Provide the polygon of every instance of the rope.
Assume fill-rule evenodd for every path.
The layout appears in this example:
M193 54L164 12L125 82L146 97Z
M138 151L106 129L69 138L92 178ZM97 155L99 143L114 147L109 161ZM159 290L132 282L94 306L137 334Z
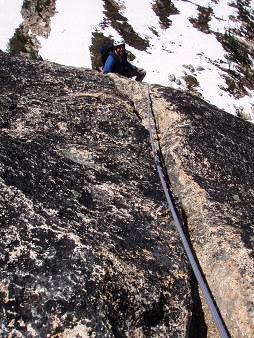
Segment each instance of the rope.
M154 159L164 192L177 229L179 233L183 246L188 258L196 278L198 282L203 293L216 325L221 337L224 338L228 338L230 337L227 329L215 304L212 298L212 296L204 279L202 275L198 264L193 254L190 246L186 237L184 233L182 224L177 214L172 195L169 192L167 184L165 180L160 160L158 156L157 152L155 148L154 139L152 128L151 118L153 117L153 121L155 124L155 117L152 108L152 103L150 93L150 86L148 85L147 97L148 101L148 107L147 112L149 124L149 128L150 140L152 148Z

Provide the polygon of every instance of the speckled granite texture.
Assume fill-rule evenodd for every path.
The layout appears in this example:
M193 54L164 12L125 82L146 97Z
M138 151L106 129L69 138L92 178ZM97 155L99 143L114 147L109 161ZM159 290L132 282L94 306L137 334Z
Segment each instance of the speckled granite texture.
M199 98L179 92L170 91L156 87L153 95L163 96L168 108L158 118L161 124L160 128L163 132L161 142L167 166L171 179L174 192L178 197L186 218L191 238L195 249L212 291L230 332L233 337L250 337L254 335L254 213L253 205L254 201L254 125L217 109L216 107L207 104Z
M191 315L191 304L189 267L165 204L163 193L155 171L147 131L143 126L132 102L117 90L112 79L95 72L26 59L11 57L0 51L0 235L0 337L184 337L187 333Z
M171 188L186 223L193 246L209 285L232 337L250 337L254 336L254 213L254 125L224 112L205 102L196 96L172 89L159 86L151 86L151 93L152 103L158 126L160 143L171 183ZM147 107L144 103L147 93L147 89L145 85L113 77L118 88L129 95L143 119L145 125L147 125L146 114ZM212 326L206 306L204 306L208 328L208 337L214 338L219 336Z

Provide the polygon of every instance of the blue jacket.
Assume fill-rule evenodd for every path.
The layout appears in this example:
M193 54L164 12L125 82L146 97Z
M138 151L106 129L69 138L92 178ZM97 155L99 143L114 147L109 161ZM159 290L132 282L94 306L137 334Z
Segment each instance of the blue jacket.
M124 56L121 62L115 55L111 51L105 63L103 68L103 72L104 74L109 73L116 73L125 76L129 76L131 71L133 70L134 66L131 65L127 60L127 55L124 55Z

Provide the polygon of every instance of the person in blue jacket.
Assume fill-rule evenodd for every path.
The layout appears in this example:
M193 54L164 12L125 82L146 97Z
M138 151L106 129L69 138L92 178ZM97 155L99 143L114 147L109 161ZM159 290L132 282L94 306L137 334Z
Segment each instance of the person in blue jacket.
M125 49L125 45L124 41L120 41L122 42L115 43L112 52L110 52L108 57L105 63L103 68L103 72L104 74L111 73L116 73L123 76L130 78L136 76L135 80L138 81L142 81L146 74L146 71L131 64L127 59L127 54Z

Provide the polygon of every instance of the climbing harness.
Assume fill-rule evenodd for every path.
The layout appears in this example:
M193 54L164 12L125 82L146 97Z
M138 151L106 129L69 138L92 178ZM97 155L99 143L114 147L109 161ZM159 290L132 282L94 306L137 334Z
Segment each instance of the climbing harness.
M174 220L175 221L175 225L180 236L183 246L192 268L199 285L203 292L205 298L214 320L221 337L224 338L229 338L230 336L217 307L213 299L206 282L203 277L200 269L196 259L193 254L190 246L183 230L182 222L180 220L177 213L172 195L169 190L168 187L163 170L164 166L161 161L162 155L160 152L160 146L158 152L156 149L154 139L153 130L156 129L156 122L154 113L152 108L152 104L150 92L150 85L148 85L147 92L147 113L150 138L150 141L155 162L156 166L161 182L168 204ZM153 126L152 123L152 119L153 121Z

